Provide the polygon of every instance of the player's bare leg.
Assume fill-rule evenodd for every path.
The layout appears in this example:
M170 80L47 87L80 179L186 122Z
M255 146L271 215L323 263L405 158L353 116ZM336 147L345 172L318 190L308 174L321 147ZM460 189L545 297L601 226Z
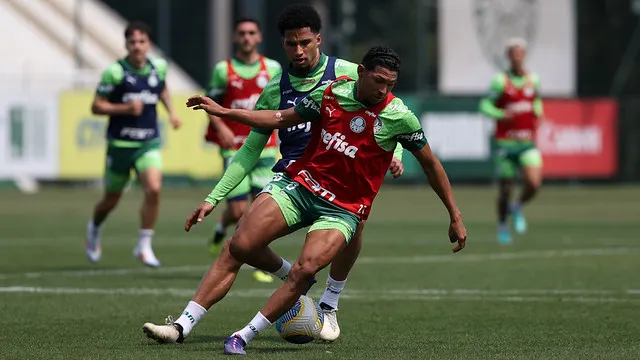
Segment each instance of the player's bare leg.
M527 228L527 223L522 210L523 206L529 202L530 200L534 198L541 186L542 182L542 167L538 166L524 166L521 170L523 181L524 182L522 192L518 202L514 204L511 210L514 218L514 225L517 232L522 233L526 232Z
M288 311L305 291L317 272L326 267L345 246L345 234L335 229L317 230L308 233L302 252L293 266L286 281L274 292L260 312L242 329L225 340L225 354L244 354L246 344L254 338L261 331L265 330L281 316Z
M228 201L220 219L216 226L214 234L209 245L209 250L213 256L218 256L222 249L224 239L225 239L228 227L237 223L248 206L248 201L243 199L234 200Z
M149 323L144 324L143 331L150 337L159 342L169 343L182 342L210 308L227 294L233 283L241 266L245 263L269 271L275 276L286 280L292 265L285 261L270 250L268 246L272 241L289 233L289 228L277 204L267 193L256 199L244 216L240 220L239 225L232 239L226 243L221 254L212 265L203 278L195 294L181 315L175 322L169 317L166 325L156 325Z
M100 233L102 224L106 219L109 214L113 211L121 199L122 193L121 191L105 191L103 196L94 207L93 215L87 226L86 245L85 251L89 260L94 263L100 260L102 251Z
M332 261L326 287L324 292L320 300L320 306L323 310L324 318L323 328L319 336L321 340L328 341L334 341L340 336L340 330L337 318L338 303L341 293L345 286L348 275L359 255L362 245L362 237L365 224L365 221L361 221L358 226L357 230L350 242Z
M510 202L513 185L513 180L505 178L500 180L499 187L498 204L497 204L499 228L498 231L498 241L503 244L507 244L511 243L512 239L510 233L507 221L510 209L509 201Z
M152 240L156 221L158 216L160 199L162 184L162 174L160 170L152 167L141 172L138 177L144 193L143 202L140 211L140 216L141 226L139 232L139 240L137 245L134 250L134 256L140 260L146 265L152 267L156 267L161 266L152 249Z

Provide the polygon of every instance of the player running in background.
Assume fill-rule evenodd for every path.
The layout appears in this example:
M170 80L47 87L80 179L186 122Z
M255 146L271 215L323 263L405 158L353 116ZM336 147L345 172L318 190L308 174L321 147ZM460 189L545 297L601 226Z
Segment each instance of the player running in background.
M495 140L497 148L497 174L499 179L498 218L498 241L503 244L509 244L512 240L507 220L509 213L512 217L516 232L521 234L527 231L527 223L521 208L535 196L542 183L542 157L535 144L535 137L539 122L543 115L543 108L539 90L540 80L538 74L526 71L524 65L527 43L521 39L511 39L506 50L510 65L510 69L495 76L491 84L489 96L480 101L480 109L482 113L496 120ZM510 202L514 179L520 173L524 181L524 187L518 200L511 205Z
M459 242L453 251L460 251L465 245L466 233L461 214L456 205L447 176L442 166L430 149L418 119L391 91L396 82L400 66L399 56L388 47L374 47L368 51L358 69L359 79L355 81L344 77L315 90L292 109L273 111L248 111L223 108L208 98L196 96L189 99L188 106L238 121L259 128L285 128L312 121L312 137L301 159L284 170L285 174L276 177L263 191L270 196L261 196L262 202L246 215L239 225L236 234L249 233L253 236L234 236L229 245L232 256L242 263L268 254L265 250L273 239L272 234L286 233L310 225L302 251L284 283L274 292L261 311L242 329L226 339L224 343L224 354L245 355L245 345L293 306L318 271L327 266L353 237L360 221L366 219L391 161L397 143L412 152L423 168L432 186L448 210L450 217L449 237L451 242Z
M283 38L283 46L290 62L288 72L274 78L265 89L256 105L257 110L274 110L291 108L312 91L332 81L338 76L346 75L353 78L358 78L357 65L347 61L327 56L320 51L321 39L321 18L312 6L295 4L285 8L279 17L278 26ZM149 336L161 342L173 342L184 339L211 306L224 296L232 284L224 282L228 269L236 267L237 263L226 247L201 284L195 295L176 322L169 325L144 324L144 330ZM238 185L259 160L259 155L273 133L271 129L253 129L229 166L222 179L208 197L191 215L189 222L205 216ZM325 324L320 335L321 339L331 341L336 339L340 333L336 314L340 295L345 285L348 274L357 259L362 242L363 221L358 227L353 239L332 263L326 289L320 301L325 317ZM286 167L300 157L306 148L310 138L311 123L305 123L277 131L281 140L280 149L283 158L275 165L276 176L280 176ZM292 265L274 254L271 258L275 263L259 268L271 270L276 277L285 278ZM402 148L398 145L390 169L394 177L400 176L403 171L401 160Z
M116 207L129 180L131 168L135 170L144 191L144 200L140 211L141 221L138 244L133 253L147 266L155 267L161 266L152 249L152 238L158 213L162 179L162 166L161 147L156 108L158 100L162 102L169 114L169 120L174 129L179 128L181 124L171 105L169 92L166 83L167 64L164 60L147 58L147 54L151 45L149 27L141 22L135 22L128 25L125 31L126 47L128 55L112 65L103 73L92 107L92 113L99 115L108 115L106 167L104 180L105 184L105 193L96 205L87 229L86 254L91 262L98 262L101 257L101 242L100 235L103 222L111 211Z
M214 69L208 90L209 97L230 108L253 109L261 93L270 80L281 72L281 66L277 61L266 58L258 52L258 45L263 41L259 25L255 19L243 18L236 21L234 29L235 57L217 63ZM227 227L237 222L247 208L249 195L255 197L270 180L273 175L271 169L276 162L277 150L277 140L275 135L270 137L254 166L249 170L233 190L226 194L227 205L209 243L209 251L216 257L221 251ZM206 140L218 144L227 169L238 149L242 146L251 130L249 126L210 115L210 124L207 130ZM253 274L254 280L261 282L273 282L272 276L256 269Z

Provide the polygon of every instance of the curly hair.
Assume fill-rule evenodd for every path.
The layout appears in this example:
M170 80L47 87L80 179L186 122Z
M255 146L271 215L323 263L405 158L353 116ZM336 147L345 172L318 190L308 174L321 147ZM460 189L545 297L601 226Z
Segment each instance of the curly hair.
M311 31L316 34L320 32L322 25L321 19L319 14L312 6L304 4L293 4L286 7L281 13L277 22L278 29L283 37L286 30L295 30L309 27Z
M362 59L362 64L366 70L370 71L374 70L376 66L380 66L392 71L399 72L401 64L401 61L399 56L394 50L389 47L383 46L376 46L369 49Z

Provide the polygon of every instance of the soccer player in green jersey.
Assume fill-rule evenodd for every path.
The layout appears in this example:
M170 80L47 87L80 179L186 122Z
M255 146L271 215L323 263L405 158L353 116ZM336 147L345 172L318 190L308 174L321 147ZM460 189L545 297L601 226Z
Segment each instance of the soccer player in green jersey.
M172 107L166 81L167 66L166 61L159 59L148 59L147 54L150 49L150 30L146 24L135 22L128 25L125 31L126 48L129 55L110 66L103 74L92 105L92 113L99 115L108 115L106 167L104 176L105 188L104 194L95 207L87 228L86 253L91 262L98 262L101 257L101 243L100 234L104 220L117 205L130 178L131 168L135 171L144 190L144 200L140 211L141 221L138 244L134 250L134 255L146 265L153 267L161 266L151 247L154 226L157 218L162 180L162 159L160 149L160 136L157 119L156 106L159 99L168 111L170 124L177 129L181 124Z
M311 92L341 76L358 79L358 66L353 63L323 54L319 48L322 42L320 16L312 6L295 4L285 8L279 17L278 26L283 38L283 47L290 62L288 70L277 76L267 85L255 106L256 110L274 110L292 108ZM226 274L237 265L237 260L232 257L227 245L203 280L195 295L176 322L168 326L146 323L143 330L151 337L161 342L173 342L182 341L213 304L220 300L231 284L218 276L222 268ZM189 229L197 220L202 220L232 190L236 187L259 160L259 154L268 142L273 130L253 129L227 169L223 177L203 203L193 212L187 221ZM340 333L336 312L340 295L346 283L347 277L360 252L365 221L361 221L357 227L355 235L346 248L332 262L326 289L320 301L324 313L325 323L320 336L323 340L331 341L337 339ZM311 134L311 123L279 130L281 159L274 168L278 174L300 157L306 148ZM268 262L262 266L256 263L250 264L269 271L279 278L285 279L291 267L291 263L277 257L271 257L277 260L275 264ZM404 171L401 160L402 148L397 146L389 169L394 177L400 176ZM266 197L261 195L250 208L250 210Z
M496 120L495 142L497 147L496 166L500 187L498 202L498 241L503 244L510 244L512 240L507 221L508 214L512 216L516 232L521 234L527 231L527 223L522 210L523 205L529 202L537 193L542 183L542 156L535 144L536 131L544 112L539 92L540 82L538 74L526 71L524 67L526 52L526 42L521 39L511 39L506 50L510 65L510 69L495 76L491 84L489 96L481 100L480 109L483 114ZM510 205L510 200L515 178L519 173L524 181L523 190L518 200Z
M272 295L260 312L242 329L233 334L224 341L224 354L244 356L247 343L269 327L295 304L317 272L329 264L352 239L361 220L367 218L370 208L379 190L398 143L411 152L420 163L431 184L448 211L451 219L449 230L450 241L459 243L452 251L457 252L465 247L466 231L446 174L439 161L431 151L417 117L390 91L395 85L400 67L400 58L391 48L375 47L367 51L358 69L359 79L340 78L313 91L296 106L285 110L266 110L252 111L224 108L210 99L199 95L189 99L187 106L203 110L211 114L222 115L242 123L260 128L286 128L309 121L313 122L312 140L300 161L287 168L282 176L275 177L258 200L260 204L252 208L243 219L229 245L232 256L241 263L247 260L271 256L267 246L280 234L310 226L302 251L284 282ZM228 278L223 269L218 269L222 278Z
M263 56L257 51L262 39L259 23L252 18L243 18L235 21L234 34L234 42L236 49L234 57L217 63L214 68L208 91L208 96L234 108L252 109L261 93L270 80L281 72L281 65L276 61ZM238 222L248 205L248 198L257 195L273 175L272 169L277 155L277 140L273 135L268 145L259 155L259 160L235 188L226 195L227 205L209 242L209 251L216 257L221 251L227 227ZM210 116L210 124L207 132L206 139L217 144L224 160L225 168L229 166L236 152L243 144L251 130L249 126L228 121L215 116ZM252 277L259 282L273 282L272 276L256 269Z

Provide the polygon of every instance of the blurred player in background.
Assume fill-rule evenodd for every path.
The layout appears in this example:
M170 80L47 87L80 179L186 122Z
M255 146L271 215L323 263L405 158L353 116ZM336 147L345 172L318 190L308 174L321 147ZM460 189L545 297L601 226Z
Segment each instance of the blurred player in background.
M270 80L281 72L281 66L277 61L266 58L258 52L258 45L263 41L258 21L248 18L236 20L234 32L235 57L219 62L214 68L208 91L208 96L231 108L253 109L261 93ZM209 243L209 251L216 257L221 251L227 227L238 222L248 205L249 195L254 198L270 180L273 175L271 169L276 162L277 150L277 138L272 134L260 155L259 160L235 188L226 195L227 205ZM205 140L216 143L220 148L226 170L237 151L244 143L252 128L248 126L214 116L210 116L210 121ZM256 269L253 274L254 280L261 282L273 282L272 276Z
M108 115L106 167L104 180L105 186L104 195L96 205L87 229L86 254L91 262L98 262L101 257L101 230L104 220L117 205L130 178L130 172L133 168L144 191L144 200L140 211L141 221L138 243L133 252L146 266L156 267L161 266L152 249L152 238L158 213L162 179L162 159L160 149L160 136L156 108L158 100L162 102L169 114L169 120L174 129L179 128L181 124L172 107L166 81L167 65L164 60L147 58L147 54L151 46L149 26L140 22L133 22L126 27L125 34L127 56L110 66L102 75L92 107L92 113L99 115Z
M259 206L253 207L240 224L236 233L250 232L252 237L234 236L229 246L233 255L240 263L261 256L274 239L272 234L281 234L310 225L301 253L285 281L272 295L260 312L242 329L233 334L224 341L224 354L245 355L246 344L271 325L295 304L317 272L329 264L352 239L361 220L366 220L393 157L393 153L398 143L411 152L421 165L432 187L444 204L450 216L449 238L451 242L458 242L453 252L461 251L465 247L466 231L446 174L442 166L430 149L418 119L391 91L395 85L400 67L400 58L392 49L385 47L373 47L366 53L358 70L358 80L342 77L313 91L293 108L273 111L249 111L223 108L208 98L197 96L189 99L188 106L204 110L211 114L222 115L258 128L286 128L312 121L313 130L309 144L299 161L287 167L282 175L273 179L265 189Z
M521 234L527 231L527 223L522 210L523 206L535 196L542 183L542 159L540 151L536 148L535 141L536 132L543 115L543 108L539 90L540 79L538 74L526 71L524 67L527 44L523 39L511 39L507 45L506 51L510 64L510 69L506 72L498 73L491 83L489 96L480 101L480 109L482 113L496 120L495 140L497 148L497 174L499 179L498 218L498 241L503 244L509 244L512 240L507 219L511 215L517 233ZM511 195L514 181L519 172L525 182L519 199L510 205Z
M358 77L357 64L325 55L320 50L322 39L320 32L322 23L318 13L311 5L289 5L282 12L278 21L278 27L283 39L283 46L290 64L288 70L273 79L265 89L254 108L258 110L275 110L292 108L311 92L341 76ZM210 308L225 295L232 283L226 282L231 270L237 263L226 246L203 280L195 295L175 323L159 326L148 323L144 325L144 331L151 337L161 342L171 342L182 341ZM203 203L192 214L188 222L199 220L210 213L219 202L242 181L259 160L259 155L268 143L273 133L271 129L253 129L225 172L223 177ZM336 313L340 296L345 286L347 277L359 254L362 243L362 234L365 222L361 221L350 244L332 262L325 291L319 301L324 313L325 322L320 336L321 340L332 341L339 337L340 331ZM274 167L277 177L281 177L286 167L295 162L304 152L311 136L311 121L279 130L281 158ZM292 264L273 255L277 263L260 268L271 271L277 278L286 279ZM404 170L401 160L402 147L397 145L389 169L394 177L401 176ZM264 195L256 201L262 201Z

